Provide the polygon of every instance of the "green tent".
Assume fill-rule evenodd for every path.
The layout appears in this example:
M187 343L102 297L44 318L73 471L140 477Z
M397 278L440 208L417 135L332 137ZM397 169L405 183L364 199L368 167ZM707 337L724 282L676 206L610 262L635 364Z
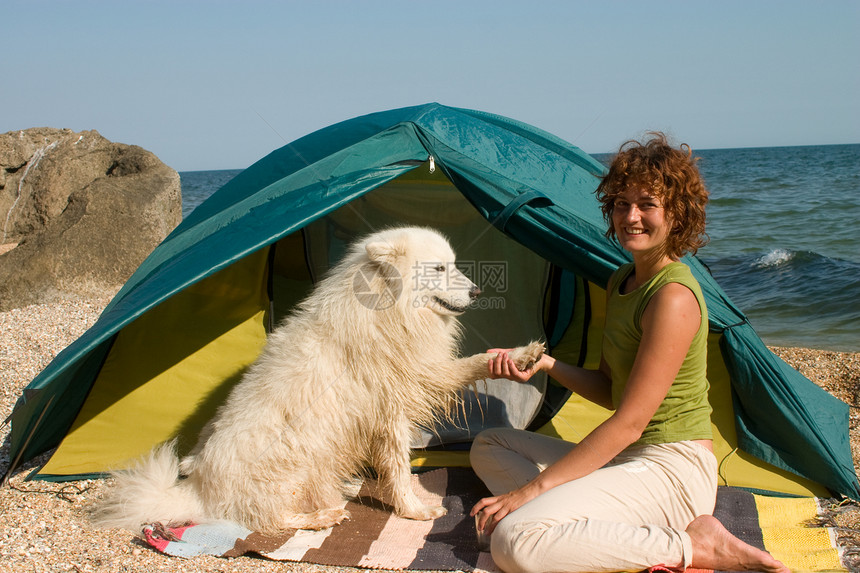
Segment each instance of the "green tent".
M611 273L627 255L604 236L605 225L592 192L605 168L573 145L529 125L483 112L429 104L366 115L324 128L273 152L231 180L188 216L141 265L91 329L67 348L25 389L12 414L10 472L21 463L56 447L49 460L34 475L42 479L74 479L120 468L159 442L178 436L181 448L191 448L201 427L261 349L271 325L290 310L355 237L395 223L434 226L450 237L464 269L486 291L480 304L462 317L467 330L464 350L469 352L543 336L554 354L575 363L594 367L599 357L604 288ZM704 289L710 316L709 379L721 483L798 495L825 495L829 491L860 497L848 440L848 408L769 352L745 319L695 257L686 261ZM451 426L428 431L415 454L414 464L462 463L464 444L481 426L507 424L577 440L608 415L545 379L527 386L521 396L501 383L498 395L485 384Z

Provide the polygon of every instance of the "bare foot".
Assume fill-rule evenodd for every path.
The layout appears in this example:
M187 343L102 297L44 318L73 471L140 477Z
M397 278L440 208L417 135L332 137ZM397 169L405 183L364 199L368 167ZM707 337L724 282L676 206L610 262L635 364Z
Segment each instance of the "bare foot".
M760 571L770 573L791 573L786 566L766 552L747 544L733 535L715 518L709 515L702 515L693 520L685 530L691 537L693 548L692 567L702 569L737 571Z

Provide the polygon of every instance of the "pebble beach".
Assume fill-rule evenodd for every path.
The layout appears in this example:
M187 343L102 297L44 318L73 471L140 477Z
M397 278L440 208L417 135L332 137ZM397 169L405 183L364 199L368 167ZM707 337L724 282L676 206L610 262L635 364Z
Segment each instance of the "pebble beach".
M186 560L164 556L152 550L130 533L122 530L96 530L87 523L86 508L104 493L109 480L92 480L64 483L25 481L29 471L45 461L44 457L30 462L0 489L0 571L31 572L106 572L110 571L161 572L255 572L278 571L315 572L360 571L301 563L277 562L251 557L228 559L201 557ZM75 300L32 306L0 313L0 414L5 420L24 387L64 348L94 324L108 300ZM851 406L850 437L855 467L860 467L860 395L860 354L791 348L771 348L775 353L814 382ZM860 510L853 500L833 501L821 524L835 528L846 566L856 572L860 555ZM0 471L5 471L9 464L8 424L0 429Z

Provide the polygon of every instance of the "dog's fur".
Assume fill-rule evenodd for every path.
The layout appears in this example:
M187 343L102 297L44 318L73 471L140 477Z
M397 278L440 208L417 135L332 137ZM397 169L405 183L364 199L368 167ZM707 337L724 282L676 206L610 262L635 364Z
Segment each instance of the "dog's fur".
M203 431L194 452L179 462L170 443L160 446L135 468L117 473L114 492L94 510L93 519L98 526L136 528L147 522L178 523L231 520L258 532L273 533L290 528L319 529L337 524L349 516L344 507L345 485L368 465L376 470L384 494L399 516L422 520L443 516L445 508L423 505L410 488L409 444L416 425L429 425L457 403L458 391L487 376L490 353L457 359L460 328L457 318L480 291L454 267L454 254L446 239L433 230L407 227L382 231L354 244L346 256L271 335L265 349ZM511 356L523 370L542 356L543 344L534 343L514 350Z

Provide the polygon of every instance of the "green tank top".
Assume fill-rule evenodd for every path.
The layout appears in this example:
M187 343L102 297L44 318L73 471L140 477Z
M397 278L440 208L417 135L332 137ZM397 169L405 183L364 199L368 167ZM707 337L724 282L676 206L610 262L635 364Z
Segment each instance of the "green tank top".
M633 264L624 265L612 275L608 288L607 314L603 342L603 355L610 368L613 406L617 409L635 359L642 335L641 318L650 299L661 287L669 283L679 283L690 289L698 301L702 316L701 323L679 372L662 402L636 444L657 444L699 439L713 439L710 418L711 409L708 399L709 383L706 376L708 323L706 305L699 285L686 265L680 262L672 262L646 283L627 294L621 294L620 289L633 270Z

